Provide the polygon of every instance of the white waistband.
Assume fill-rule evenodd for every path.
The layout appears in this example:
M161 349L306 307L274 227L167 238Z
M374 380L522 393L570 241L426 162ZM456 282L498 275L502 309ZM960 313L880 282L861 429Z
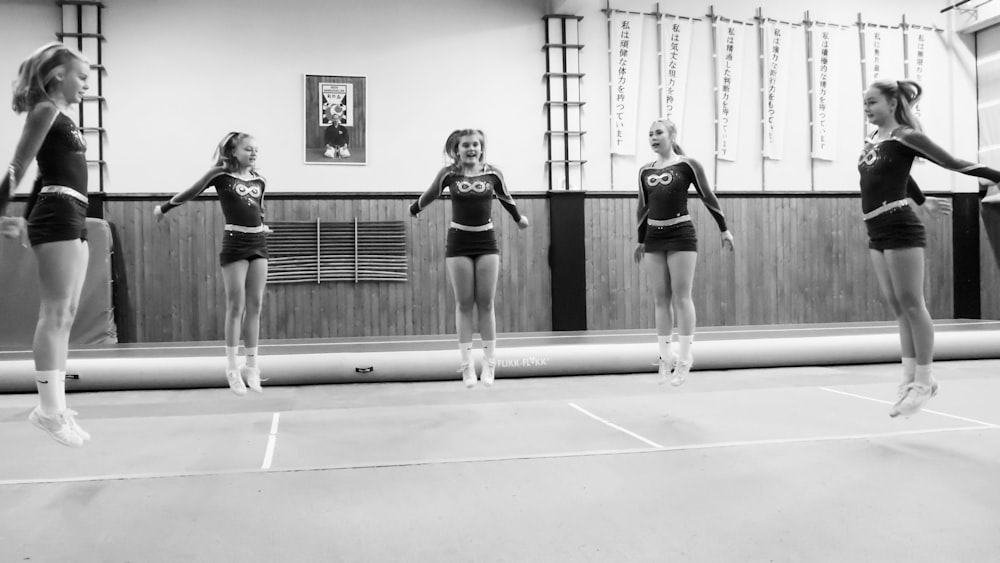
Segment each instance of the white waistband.
M651 226L662 227L666 227L676 225L682 223L691 221L690 215L681 216L665 220L647 219L647 223Z
M886 203L879 207L867 213L863 213L863 219L867 221L878 216L898 208L907 206L911 201L907 198Z
M48 185L42 187L39 193L42 194L57 194L72 197L84 203L88 203L88 197L74 189L69 187L58 185Z
M254 227L250 227L239 225L230 224L226 224L224 228L227 231L232 231L244 233L260 233L265 232L266 228L265 224Z
M483 225L473 226L464 225L453 221L450 223L450 227L453 228L464 231L475 232L481 232L491 230L495 227L492 222Z

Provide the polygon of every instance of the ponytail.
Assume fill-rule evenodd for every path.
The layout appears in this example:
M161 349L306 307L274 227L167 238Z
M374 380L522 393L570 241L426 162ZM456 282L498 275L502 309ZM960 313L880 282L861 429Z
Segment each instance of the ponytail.
M872 83L872 87L878 89L888 100L895 99L897 104L894 116L899 124L908 126L917 131L922 131L922 126L911 108L922 98L923 89L917 82L910 80L890 80L880 79Z

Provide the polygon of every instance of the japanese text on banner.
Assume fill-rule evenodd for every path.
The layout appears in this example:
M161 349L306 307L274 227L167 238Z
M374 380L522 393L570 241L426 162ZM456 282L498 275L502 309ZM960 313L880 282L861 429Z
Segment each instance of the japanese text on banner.
M690 20L677 17L665 16L661 23L662 36L663 68L662 72L663 82L662 117L669 119L675 124L680 132L684 131L683 123L690 58L691 35L692 25Z
M812 108L812 158L830 161L836 160L836 149L838 118L834 83L839 80L840 62L842 51L843 30L836 27L815 26L809 29L810 37L811 82L812 86L811 100Z
M612 131L611 154L635 155L638 111L638 90L642 39L642 15L616 12L612 16L612 35L611 52L613 69L611 86L612 92Z
M742 74L744 51L744 24L735 22L721 20L716 23L717 27L715 50L716 54L717 92L717 158L721 160L733 161L737 160L739 124L741 104Z
M778 160L783 157L785 129L785 118L787 111L788 83L791 63L790 34L791 26L768 21L763 24L764 42L764 103L763 126L764 130L763 155L768 158Z

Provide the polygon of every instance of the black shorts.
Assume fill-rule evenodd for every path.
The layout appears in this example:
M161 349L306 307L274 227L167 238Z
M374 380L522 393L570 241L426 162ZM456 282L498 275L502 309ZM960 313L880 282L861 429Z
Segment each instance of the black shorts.
M44 243L75 240L87 240L86 220L88 204L73 197L57 193L40 193L28 219L28 236L31 246L37 246Z
M267 238L267 233L247 233L226 230L223 234L222 249L220 253L220 261L222 265L244 260L252 261L256 259L268 259Z
M664 227L648 225L644 241L644 249L646 253L659 252L682 251L697 251L697 238L694 226L690 220L674 225Z
M882 250L910 248L921 248L926 247L926 232L922 222L910 206L904 206L877 216L865 222L869 238L869 249Z
M494 229L482 231L467 231L454 228L449 228L446 245L446 257L466 256L473 257L490 254L499 254L499 249Z

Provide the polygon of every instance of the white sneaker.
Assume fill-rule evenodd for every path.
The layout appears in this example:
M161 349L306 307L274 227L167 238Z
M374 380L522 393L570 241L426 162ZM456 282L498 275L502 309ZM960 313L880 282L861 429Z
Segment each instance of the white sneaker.
M230 389L238 396L244 396L247 392L247 388L238 368L237 370L227 370L226 375Z
M907 417L912 415L920 411L932 396L933 389L931 385L913 382L908 385L904 397L897 402L890 410L890 417L896 417L901 415Z
M658 385L664 385L669 379L669 377L676 367L677 363L677 356L672 352L666 360L661 357L656 365L658 365L658 373L659 377L658 381Z
M258 393L262 393L260 372L259 368L245 366L241 366L240 370L240 374L246 381L246 386L251 390Z
M337 150L332 147L328 147L324 153L324 156L328 158L335 158L338 156L336 151Z
M462 363L458 372L462 373L462 378L464 383L467 388L471 388L475 386L477 382L477 377L474 365L471 363Z
M67 412L64 411L52 416L47 416L41 413L40 407L36 407L29 415L28 420L31 424L44 431L53 439L63 445L70 447L81 447L83 444L83 438L75 432L69 422Z
M688 375L692 366L692 361L684 361L678 360L672 373L672 377L670 380L670 384L675 387L679 387L685 383Z
M905 379L898 385L897 396L897 405L906 395L909 384L913 383L913 380ZM932 379L931 384L931 398L935 397L938 393L939 385L936 380Z
M71 409L67 409L66 412L68 422L72 430L85 441L91 440L91 435L79 426L75 419L78 413Z
M496 363L495 359L491 359L487 360L484 360L483 365L482 372L479 379L487 386L492 386L495 380L495 369Z

